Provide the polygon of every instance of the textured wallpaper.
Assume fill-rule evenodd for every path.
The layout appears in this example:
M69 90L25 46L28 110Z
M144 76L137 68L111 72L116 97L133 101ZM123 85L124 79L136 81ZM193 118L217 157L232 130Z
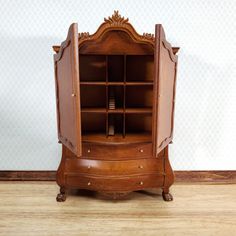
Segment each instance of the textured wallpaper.
M0 10L0 170L55 170L60 162L61 147L57 142L53 58L52 45L58 44L66 38L68 27L73 22L78 22L79 31L88 31L92 34L102 22L104 17L112 15L114 10L119 10L121 15L127 17L139 33L147 32L154 33L154 27L157 22L163 24L168 41L174 46L180 46L175 116L174 143L170 147L170 159L175 170L187 170L236 169L236 43L236 2L228 0L207 0L153 1L136 0L110 1L92 0L88 1L78 0L63 1L43 0L24 0L18 1L2 0Z

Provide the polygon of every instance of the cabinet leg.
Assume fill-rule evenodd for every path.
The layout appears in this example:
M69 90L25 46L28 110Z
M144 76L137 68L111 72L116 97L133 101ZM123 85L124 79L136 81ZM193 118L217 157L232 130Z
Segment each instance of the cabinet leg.
M164 201L173 201L173 197L169 192L169 188L165 189L167 188L163 188L162 196Z
M66 199L66 191L64 187L61 187L60 190L60 194L59 192L56 198L57 202L64 202Z

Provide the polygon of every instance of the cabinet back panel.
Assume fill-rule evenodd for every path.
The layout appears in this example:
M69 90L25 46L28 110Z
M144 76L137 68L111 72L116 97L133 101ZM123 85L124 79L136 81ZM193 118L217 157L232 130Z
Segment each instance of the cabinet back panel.
M115 98L115 108L123 108L124 103L123 99L124 101L124 90L123 86L110 86L109 85L108 90L109 97L112 96ZM108 99L109 101L109 98Z
M81 107L84 108L89 107L93 107L106 108L106 88L103 86L86 86L82 85L81 87L80 85L81 101Z
M153 97L153 87L151 86L127 86L126 89L126 107L129 108L144 107L142 108L148 107L152 107Z
M106 135L106 118L105 114L96 114L82 113L81 115L82 135L88 133L103 133L105 137Z
M152 44L148 43L138 43L132 39L129 35L129 34L124 31L118 30L110 30L99 37L98 39L94 40L89 40L84 42L80 45L79 52L82 54L105 54L109 55L120 54L141 55L153 55L154 49Z
M152 115L146 114L126 114L126 120L125 118L126 126L126 133L130 133L129 132L133 133L146 132L150 132L150 136L151 135L152 121Z
M124 56L122 55L115 55L113 56L108 56L108 81L111 82L124 81Z
M83 81L106 81L106 57L103 55L80 55L79 58L79 62L80 80Z
M127 70L127 81L153 81L154 71L154 56L152 55L147 55L143 56L139 55L134 55L136 56L127 56L126 60L127 64L126 68Z

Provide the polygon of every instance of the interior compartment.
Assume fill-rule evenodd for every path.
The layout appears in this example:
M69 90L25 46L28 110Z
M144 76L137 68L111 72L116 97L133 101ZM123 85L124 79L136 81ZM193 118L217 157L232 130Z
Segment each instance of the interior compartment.
M118 109L123 108L124 104L124 87L122 86L109 86L108 89L108 109Z
M126 99L125 97L126 104L126 108L150 108L152 107L153 91L153 87L151 86L126 86Z
M122 55L109 55L108 58L108 82L123 82L124 80L124 56Z
M80 86L81 102L81 107L84 108L106 108L106 87L104 86L90 86L82 85Z
M125 122L126 134L133 133L147 133L151 135L152 117L152 115L150 114L126 114L125 118Z
M130 81L130 82L141 81L153 81L154 71L154 56L152 55L127 55L126 60L126 72L127 70L126 78L127 82Z
M103 134L105 137L106 131L106 114L95 114L85 113L81 113L81 114L82 134L99 133Z
M106 81L106 56L104 55L81 55L80 53L79 58L79 63L80 63L79 67L80 77L80 81L84 82L89 81L91 82Z
M151 82L153 81L153 56L147 55L80 55L80 78L82 82L105 82L101 84L81 84L80 88L81 92L81 106L83 110L82 115L82 135L91 141L99 139L106 140L109 142L114 142L114 139L121 141L122 140L134 140L134 142L145 140L151 140L152 111L153 87ZM145 82L142 86L134 83L136 82ZM111 85L109 82L120 82ZM135 82L126 85L125 82ZM150 83L145 84L146 81Z
M123 114L108 114L108 136L113 136L119 134L123 134Z

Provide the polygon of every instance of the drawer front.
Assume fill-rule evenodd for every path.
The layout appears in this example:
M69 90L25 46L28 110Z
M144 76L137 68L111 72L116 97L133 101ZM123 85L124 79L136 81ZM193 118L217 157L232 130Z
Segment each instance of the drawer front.
M152 156L152 144L150 143L146 143L123 145L125 144L119 145L107 145L87 143L83 143L82 146L82 156L86 158L99 159L107 159L111 160L123 158L127 158L132 159L132 157L136 159L139 158L149 157Z
M68 158L66 161L66 168L65 168L67 173L89 174L96 175L105 175L103 176L109 175L114 176L112 175L117 175L121 176L121 175L144 174L163 172L163 158L155 158L131 160L115 161L97 160L72 158Z
M67 176L66 174L66 186L72 188L77 188L93 190L98 191L132 191L139 190L147 188L151 188L162 187L163 185L164 177L161 175L143 175L135 177L131 176L127 176L122 178L100 178L90 175L92 176L85 176L68 174Z

